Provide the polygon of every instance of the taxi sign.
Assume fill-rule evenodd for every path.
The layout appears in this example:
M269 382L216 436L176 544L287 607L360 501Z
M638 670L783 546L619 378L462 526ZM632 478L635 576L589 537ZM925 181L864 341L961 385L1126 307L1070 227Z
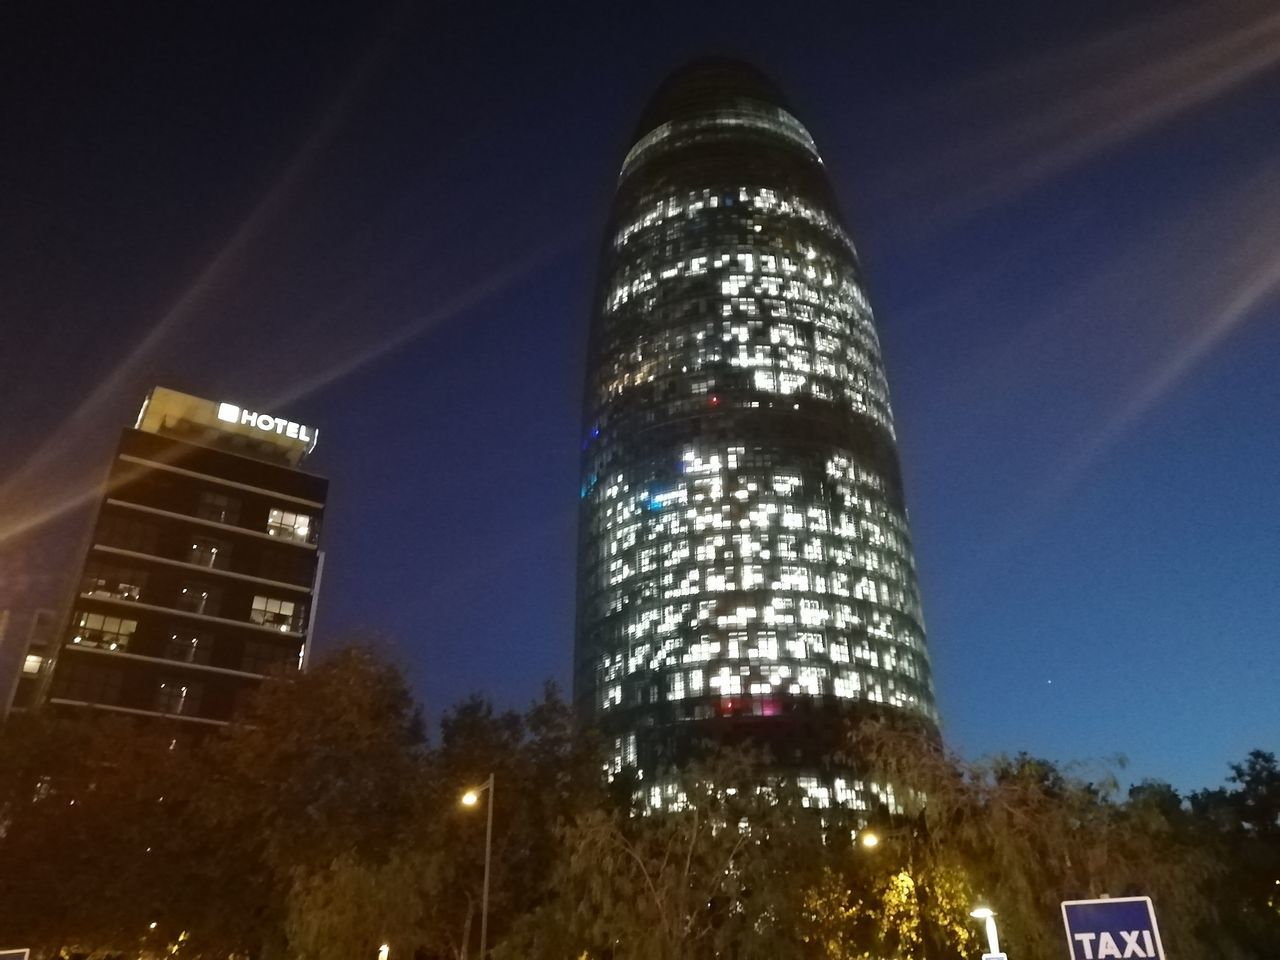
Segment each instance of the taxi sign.
M1126 897L1062 902L1064 925L1073 960L1165 960L1152 902L1149 897Z

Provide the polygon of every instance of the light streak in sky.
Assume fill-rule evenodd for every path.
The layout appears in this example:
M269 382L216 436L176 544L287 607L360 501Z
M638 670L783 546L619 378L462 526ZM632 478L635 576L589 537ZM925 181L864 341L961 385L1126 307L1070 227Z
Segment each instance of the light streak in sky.
M1108 419L1082 452L1077 472L1116 442L1170 393L1222 342L1263 307L1280 297L1280 254L1254 268L1220 307L1212 312L1194 336L1180 345L1174 354L1153 370L1113 416Z
M264 407L280 407L324 388L411 342L439 324L459 317L481 302L497 294L561 254L572 239L571 235L557 244L549 244L458 294L438 308L404 323L389 335L304 381L289 385L265 402ZM39 509L24 512L21 516L8 518L0 529L0 544L59 518L97 499L103 492L98 485L82 475L72 489L42 505ZM47 459L70 453L62 439L64 428L39 451ZM17 487L17 479L11 479L6 489ZM82 417L86 412L83 406L76 414ZM95 396L104 389L100 384Z
M112 409L121 394L153 358L157 348L181 331L200 306L248 262L250 252L268 224L278 217L295 196L312 166L349 116L355 104L381 68L396 30L393 23L358 61L345 84L327 106L282 171L213 258L113 369L108 372L39 448L0 484L0 544L73 511L100 495L96 484L85 485L83 477L68 491L62 491L45 503L47 478L58 475L58 465L74 454L79 440L99 429L102 410ZM42 505L34 510L25 507L35 491Z
M316 392L412 342L440 324L460 317L473 307L506 289L562 255L576 238L570 231L557 242L549 242L527 256L494 273L478 283L456 295L435 309L402 323L382 338L359 350L325 370L288 387L270 400L272 406L284 405Z
M983 118L970 137L896 170L891 189L917 237L944 235L1046 183L1228 97L1268 75L1280 76L1280 10L1274 3L1228 0L1212 4L1186 3L1118 30L986 74L917 106L922 114L949 113ZM1093 422L1067 443L1065 462L1048 466L1052 478L1011 521L1011 528L1030 530L1088 475L1090 468L1175 391L1230 335L1255 318L1277 294L1280 233L1273 211L1280 208L1280 179L1272 165L1229 183L1205 183L1203 191L1146 236L1133 236L1117 259L1053 292L1055 303L1028 319L1008 342L973 360L983 376L957 368L957 378L983 382L986 397L967 397L968 404L1019 396L1036 389L1035 363L1076 366L1107 390L1100 368L1138 367ZM983 289L1036 257L1027 251L1052 233L1089 228L1086 210L1082 226L1047 224L964 282ZM927 314L943 313L960 299L977 301L975 289L943 290L917 308ZM1109 342L1123 354L1080 358L1082 350L1105 351ZM1122 336L1103 327L1118 323Z
M973 138L936 152L920 164L899 166L894 194L931 197L927 222L943 227L1006 202L1050 178L1126 144L1261 77L1280 68L1280 11L1273 3L1223 2L1208 4L1185 4L1162 16L973 80L922 109L989 117L987 122L974 127Z
M1144 358L1123 360L1103 381L1121 384L1082 427L1064 429L1063 458L1045 466L1046 481L1006 518L999 553L1031 538L1071 493L1089 480L1100 460L1125 440L1229 338L1249 322L1280 311L1280 226L1273 213L1280 208L1280 185L1269 164L1227 189L1205 193L1165 225L1163 241L1135 246L1128 255L1082 286L1078 297L1060 306L1049 321L1031 326L1031 333L1012 347L1000 365L1012 372L1026 364L1017 358L1036 338L1054 341L1047 351L1060 358L1090 342L1102 328L1123 323L1135 328ZM1013 403L1027 388L1003 387L992 377L993 392ZM1079 329L1082 317L1098 317L1097 328ZM1099 353L1106 348L1098 342L1091 348ZM1095 357L1084 362L1096 367Z

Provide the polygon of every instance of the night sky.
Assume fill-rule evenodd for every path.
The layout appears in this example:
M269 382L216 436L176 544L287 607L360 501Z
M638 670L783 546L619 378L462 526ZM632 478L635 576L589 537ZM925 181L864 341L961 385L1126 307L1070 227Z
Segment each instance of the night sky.
M0 608L56 600L118 435L154 383L319 425L320 441L308 468L332 478L317 648L372 637L408 668L431 714L475 690L520 706L549 678L568 683L572 639L581 383L596 261L614 178L645 100L668 70L697 54L741 55L775 77L817 140L864 261L889 368L944 733L967 756L1022 749L1060 760L1128 756L1128 778L1160 777L1186 789L1216 784L1249 749L1280 747L1280 14L1272 3L977 3L387 4L85 3L8 3L0 25Z

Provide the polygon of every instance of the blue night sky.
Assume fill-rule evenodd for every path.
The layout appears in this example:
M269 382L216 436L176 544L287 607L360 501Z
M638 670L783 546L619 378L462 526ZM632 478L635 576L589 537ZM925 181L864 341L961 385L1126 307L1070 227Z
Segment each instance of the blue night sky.
M698 54L732 54L754 61L778 81L819 143L865 265L888 360L944 732L966 756L1023 749L1059 760L1128 756L1130 778L1162 777L1185 789L1216 784L1249 749L1280 747L1280 375L1280 15L1271 3L759 4L730 4L382 4L36 4L0 13L0 115L7 145L0 155L0 607L46 602L66 586L70 555L119 433L153 383L258 407L321 426L311 468L332 478L318 647L371 635L409 669L431 714L475 690L516 706L536 696L547 677L567 684L572 640L581 381L597 254L616 171L644 102L667 70Z

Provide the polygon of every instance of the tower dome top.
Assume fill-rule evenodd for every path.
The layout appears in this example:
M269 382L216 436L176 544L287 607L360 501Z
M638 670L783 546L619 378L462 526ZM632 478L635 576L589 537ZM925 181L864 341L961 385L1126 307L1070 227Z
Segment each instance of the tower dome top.
M789 110L778 86L764 73L748 62L725 57L706 57L691 61L673 71L661 84L643 111L635 136L637 140L668 121L692 119L706 113L752 101Z

